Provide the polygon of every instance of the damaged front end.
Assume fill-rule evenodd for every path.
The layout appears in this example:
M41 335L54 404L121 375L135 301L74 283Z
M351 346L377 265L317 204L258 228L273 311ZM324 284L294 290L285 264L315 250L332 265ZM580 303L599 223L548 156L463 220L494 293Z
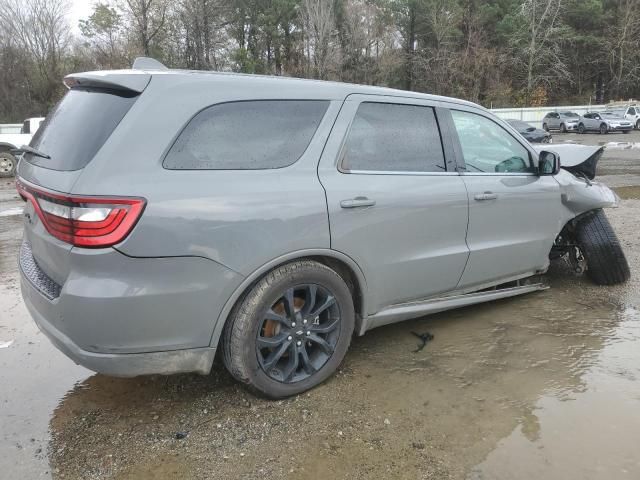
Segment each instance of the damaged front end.
M597 164L604 152L604 146L589 146L573 144L557 144L552 147L546 146L535 146L537 151L552 150L560 156L560 172L554 176L561 188L561 198L563 206L566 207L566 216L565 223L576 217L593 210L618 206L619 198L615 192L605 185L595 181Z
M577 239L577 232L582 221L595 214L603 208L617 207L620 199L616 193L604 184L595 181L597 164L604 152L604 146L588 146L573 144L561 144L552 146L536 146L537 151L552 150L560 156L560 172L554 176L560 186L562 206L564 207L563 216L563 227L556 239L549 255L550 259L563 258L577 274L583 274L588 268L587 261Z

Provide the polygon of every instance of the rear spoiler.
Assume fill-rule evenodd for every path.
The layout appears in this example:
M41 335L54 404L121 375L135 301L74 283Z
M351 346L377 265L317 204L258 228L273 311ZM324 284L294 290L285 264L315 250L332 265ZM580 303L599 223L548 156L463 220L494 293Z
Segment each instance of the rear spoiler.
M146 88L151 79L151 75L145 72L132 70L120 70L118 71L99 71L74 74L67 75L64 79L64 83L67 88L80 87L106 88L110 89L126 91L139 94Z
M146 88L151 79L151 72L159 72L169 70L166 66L154 59L146 57L139 57L135 59L131 70L121 70L97 71L66 75L64 82L67 88L82 87L106 88L127 91L140 94Z

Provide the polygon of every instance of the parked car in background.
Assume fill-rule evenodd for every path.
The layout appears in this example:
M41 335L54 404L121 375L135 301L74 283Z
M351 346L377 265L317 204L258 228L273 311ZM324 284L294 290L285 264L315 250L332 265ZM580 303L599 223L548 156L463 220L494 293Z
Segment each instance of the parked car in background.
M617 114L609 112L591 112L579 117L578 132L583 133L591 131L596 131L602 134L618 131L625 133L629 133L633 128L632 123Z
M520 120L514 119L507 119L506 122L510 124L514 128L525 138L532 143L552 143L552 135L547 131L534 127L528 123Z
M16 170L18 161L12 151L19 148L24 145L28 145L44 119L43 117L33 117L25 120L20 129L19 133L0 133L0 177L8 177L13 176Z
M636 105L631 105L621 108L617 107L612 109L607 108L607 112L616 114L627 120L629 120L636 129L640 130L640 106Z
M569 131L576 131L578 126L579 115L574 112L567 111L563 112L549 112L543 119L543 128L545 131L554 130L558 130L562 133L565 133Z
M539 152L510 126L480 106L467 101L377 87L273 77L171 70L148 58L134 62L135 75L123 70L72 74L64 79L70 90L52 112L19 163L17 187L24 200L24 235L19 257L24 302L40 328L62 352L91 369L116 376L210 371L217 351L232 376L255 391L275 399L297 394L323 382L338 368L355 334L423 315L545 289L537 275L547 271L551 256L569 256L599 285L626 282L630 274L623 250L602 208L617 206L618 196L581 167L593 149L561 168L558 154L545 148Z

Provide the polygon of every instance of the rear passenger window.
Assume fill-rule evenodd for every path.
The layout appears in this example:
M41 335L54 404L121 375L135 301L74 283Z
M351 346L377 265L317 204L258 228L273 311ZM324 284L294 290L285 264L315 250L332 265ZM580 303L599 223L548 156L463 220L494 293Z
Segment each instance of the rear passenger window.
M185 128L169 151L164 161L164 167L170 169L223 170L242 169L269 169L285 167L297 161L305 151L316 131L329 105L329 101L301 100L262 100L225 103L212 106L202 111L193 118Z
M348 171L445 172L445 161L437 122L432 108L420 106L365 102L360 105L348 134L341 164L341 170Z

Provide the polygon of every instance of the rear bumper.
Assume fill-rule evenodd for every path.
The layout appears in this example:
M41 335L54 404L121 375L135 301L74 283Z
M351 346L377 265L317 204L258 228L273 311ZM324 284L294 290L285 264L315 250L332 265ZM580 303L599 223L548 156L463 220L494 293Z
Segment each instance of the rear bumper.
M25 303L32 317L39 328L59 350L76 363L94 371L113 376L126 377L154 374L171 374L189 372L196 372L202 374L209 374L215 355L215 349L210 347L172 351L124 354L110 354L90 352L82 349L69 338L53 326L38 310L39 294L31 283L23 278L21 284Z
M211 346L211 339L220 310L242 277L211 260L191 257L161 258L130 258L112 249L96 250L79 249L69 257L70 272L63 284L57 286L37 265L25 241L20 253L20 264L22 295L29 311L39 327L59 349L77 363L95 371L116 376L132 376L148 374L168 374L184 372L209 373L215 353L215 345Z

